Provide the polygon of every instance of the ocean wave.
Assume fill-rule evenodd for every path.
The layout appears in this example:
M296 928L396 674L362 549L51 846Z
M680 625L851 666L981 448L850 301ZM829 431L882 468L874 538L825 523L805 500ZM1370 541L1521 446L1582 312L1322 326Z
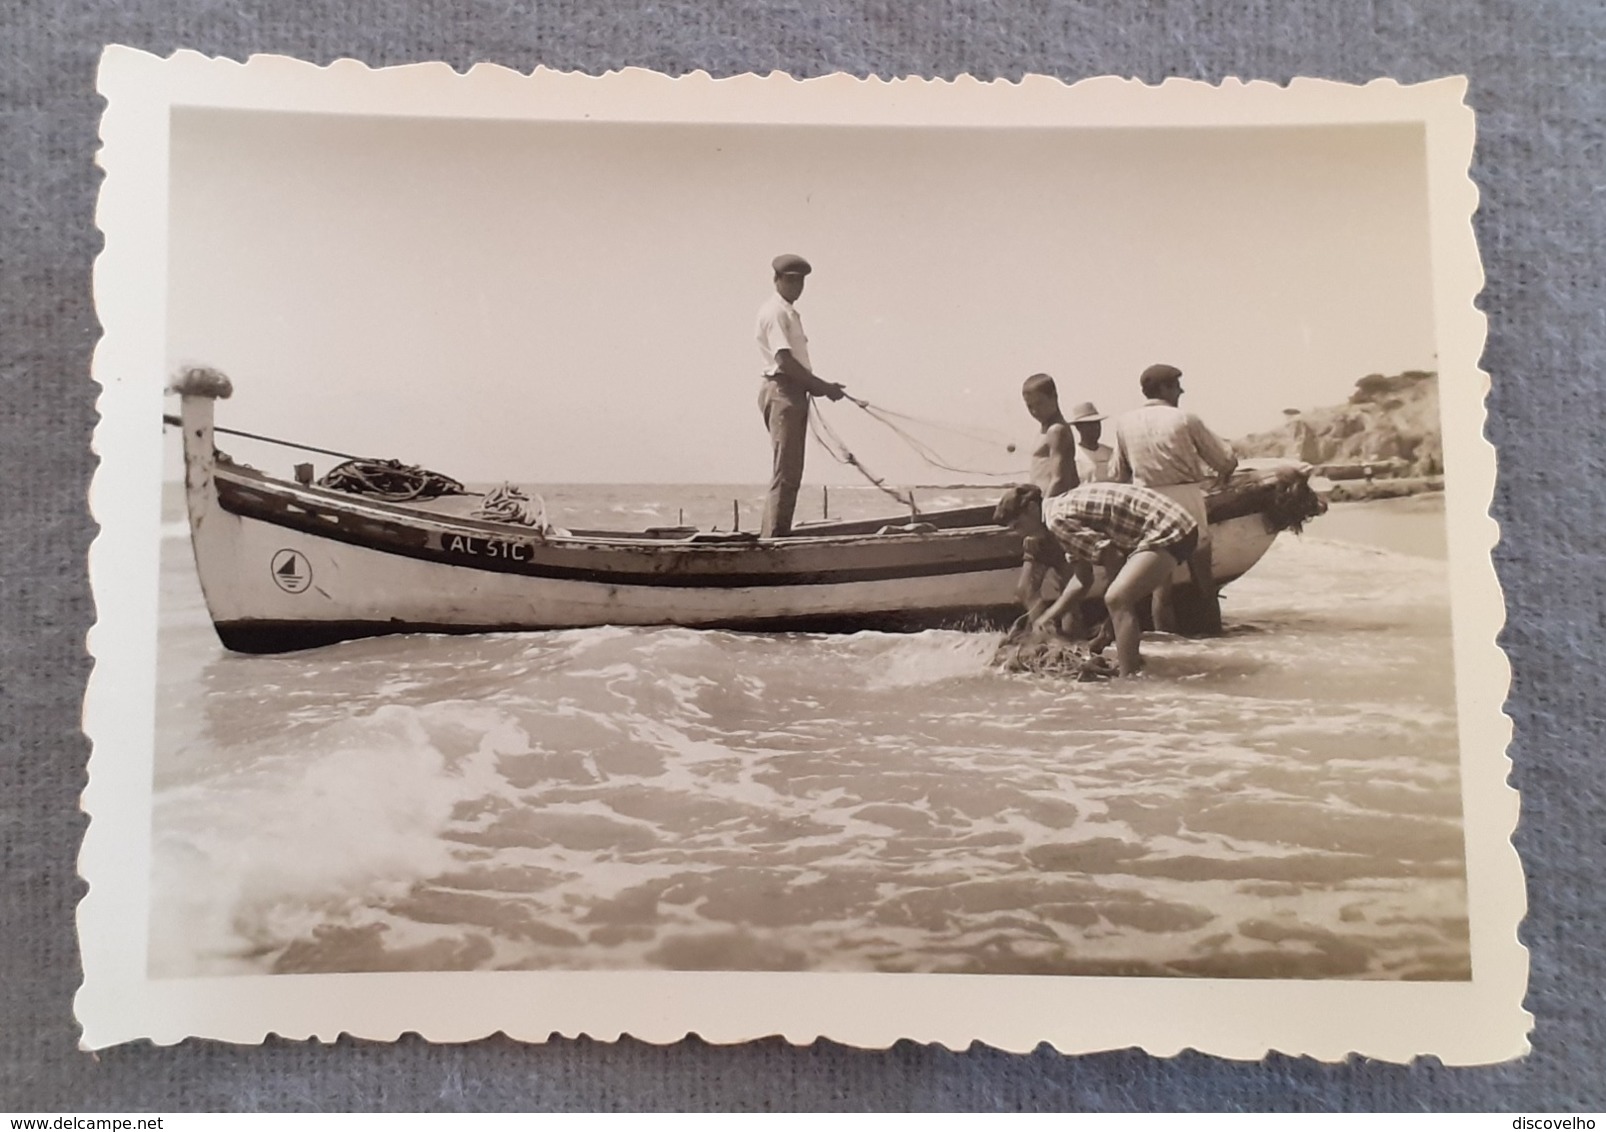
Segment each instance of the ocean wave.
M194 676L165 687L156 805L152 972L171 976L245 971L641 967L1464 978L1467 950L1449 629L1442 563L1282 539L1255 571L1227 589L1228 635L1209 641L1150 635L1148 679L1088 685L1002 674L988 665L999 634L938 631L824 636L630 628L368 640L287 657L196 655Z
M365 716L326 728L311 742L264 742L237 755L238 772L160 792L156 798L150 967L154 975L260 969L264 960L341 912L378 903L452 864L451 852L440 837L459 803L498 789L494 756L528 748L526 738L506 718L477 706L445 703L425 708L385 706Z
M943 683L952 680L992 676L991 660L1001 636L995 633L970 633L940 630L929 630L911 635L888 634L860 635L855 642L869 646L860 656L867 669L868 686L878 690L914 689Z

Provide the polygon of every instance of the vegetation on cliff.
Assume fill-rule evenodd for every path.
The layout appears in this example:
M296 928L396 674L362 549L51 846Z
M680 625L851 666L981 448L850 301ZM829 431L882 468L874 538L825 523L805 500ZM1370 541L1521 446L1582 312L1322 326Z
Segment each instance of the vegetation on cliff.
M1374 474L1387 477L1434 477L1443 473L1443 452L1436 373L1409 370L1396 376L1372 375L1362 378L1346 404L1303 411L1284 410L1289 419L1281 427L1237 440L1233 446L1241 457L1280 457L1296 459L1325 470L1369 465Z

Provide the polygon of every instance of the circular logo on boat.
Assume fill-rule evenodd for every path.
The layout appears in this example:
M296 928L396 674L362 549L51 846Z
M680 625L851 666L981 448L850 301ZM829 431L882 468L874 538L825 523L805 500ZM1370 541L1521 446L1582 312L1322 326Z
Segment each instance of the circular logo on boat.
M306 590L311 585L312 575L310 564L304 554L297 550L283 549L274 554L271 564L271 572L274 582L287 593L298 594Z

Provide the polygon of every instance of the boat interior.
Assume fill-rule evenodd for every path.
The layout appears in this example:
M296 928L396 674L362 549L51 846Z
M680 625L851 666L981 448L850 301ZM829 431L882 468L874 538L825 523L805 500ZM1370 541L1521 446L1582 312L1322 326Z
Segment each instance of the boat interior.
M829 538L889 534L914 534L992 526L993 506L979 506L857 520L832 519L805 521L794 524L791 538ZM757 530L705 530L692 526L651 526L643 529L563 528L567 533L577 538L709 542L751 542L759 539ZM456 518L470 518L479 504L480 494L472 493L403 505Z
M486 495L477 491L418 500L398 501L336 491L275 477L231 460L220 467L222 475L249 481L261 487L315 496L332 504L346 502L429 518L444 518L506 527L513 532L521 527L475 515ZM856 520L827 519L797 522L791 535L792 539L853 537L902 534L922 534L993 526L991 504ZM752 543L760 539L757 530L704 530L696 527L676 525L631 529L561 527L561 533L574 538L613 541L668 541L704 543Z

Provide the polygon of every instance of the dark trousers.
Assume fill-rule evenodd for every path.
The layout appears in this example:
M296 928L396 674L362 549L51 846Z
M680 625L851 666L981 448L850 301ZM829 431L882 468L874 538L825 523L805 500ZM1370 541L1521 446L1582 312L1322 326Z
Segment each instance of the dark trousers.
M772 473L762 521L761 537L785 537L791 530L797 496L803 477L810 405L808 395L770 377L761 382L759 406L771 439L772 455Z

